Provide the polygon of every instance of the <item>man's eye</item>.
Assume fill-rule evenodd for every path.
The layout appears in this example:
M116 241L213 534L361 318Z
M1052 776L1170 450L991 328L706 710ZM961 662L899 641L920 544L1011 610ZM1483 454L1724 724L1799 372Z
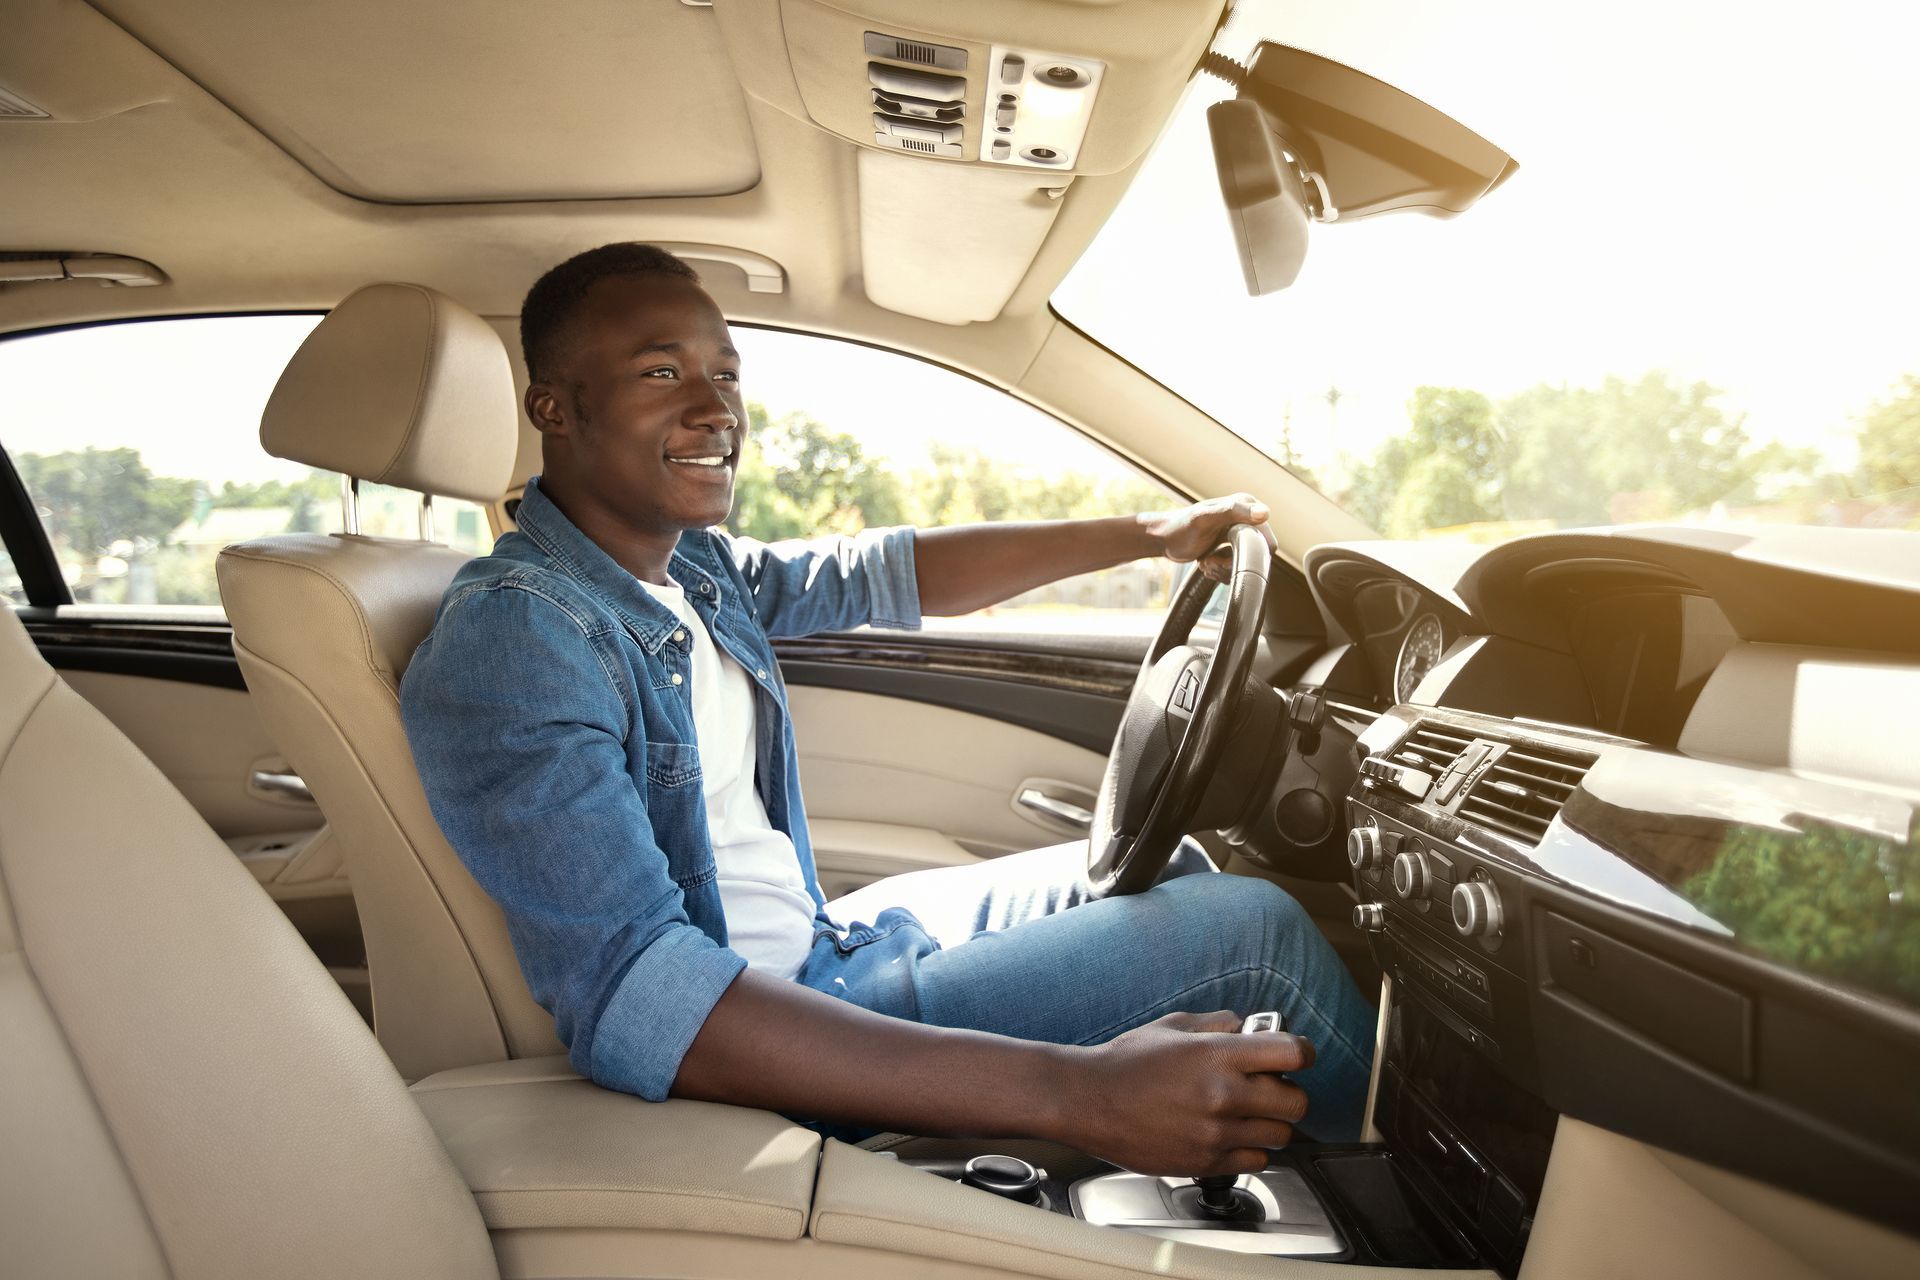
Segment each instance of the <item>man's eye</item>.
M715 374L716 378L729 380L738 384L741 375L736 371L721 371Z
M656 377L677 378L679 372L671 366L663 366L642 371L641 377Z

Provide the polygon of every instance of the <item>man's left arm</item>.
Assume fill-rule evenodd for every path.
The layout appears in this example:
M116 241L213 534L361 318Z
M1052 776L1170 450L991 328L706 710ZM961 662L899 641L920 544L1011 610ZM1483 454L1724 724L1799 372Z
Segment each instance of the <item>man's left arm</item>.
M1164 555L1177 562L1201 560L1208 575L1222 581L1229 567L1225 551L1217 551L1232 524L1263 524L1270 514L1266 506L1245 493L1203 501L1174 511L1099 519L977 524L919 531L913 552L922 614L940 616L962 615L1058 580L1119 565L1136 559Z

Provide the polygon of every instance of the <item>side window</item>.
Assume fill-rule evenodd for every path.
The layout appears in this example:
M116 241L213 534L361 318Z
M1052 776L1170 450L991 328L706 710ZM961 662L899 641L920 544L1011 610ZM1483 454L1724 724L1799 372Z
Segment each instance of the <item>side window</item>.
M213 565L220 549L232 543L283 532L335 532L342 521L339 475L270 457L258 445L259 416L283 367L319 317L266 315L129 322L32 335L0 342L0 380L11 407L0 436L45 526L59 566L77 605L132 613L218 617L220 603ZM419 495L369 484L361 488L362 533L412 538ZM436 537L477 553L492 544L484 510L469 503L435 499ZM0 594L16 595L19 581L9 566L0 569Z
M23 586L11 558L4 548L0 548L0 601L10 608L19 608L27 603Z
M990 386L913 358L835 340L741 327L734 328L751 422L728 529L766 542L896 524L930 527L973 522L1103 517L1163 509L1177 501L1167 490L1056 419ZM927 619L929 628L1065 634L1153 634L1182 571L1164 560L1143 560L1047 586L961 619Z

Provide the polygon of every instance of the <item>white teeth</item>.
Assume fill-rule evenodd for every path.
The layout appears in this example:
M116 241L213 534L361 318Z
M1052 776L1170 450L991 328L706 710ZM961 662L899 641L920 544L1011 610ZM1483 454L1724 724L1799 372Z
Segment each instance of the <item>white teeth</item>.
M712 467L725 466L727 459L724 455L719 457L670 457L666 460L674 463Z

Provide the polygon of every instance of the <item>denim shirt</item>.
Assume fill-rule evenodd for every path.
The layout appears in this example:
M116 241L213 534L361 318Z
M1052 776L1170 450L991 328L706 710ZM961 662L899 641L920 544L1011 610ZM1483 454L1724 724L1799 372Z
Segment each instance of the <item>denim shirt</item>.
M461 860L504 911L518 959L536 1000L552 1014L575 1069L604 1085L656 1100L666 1098L688 1047L718 999L747 962L729 948L705 811L691 700L691 642L680 619L570 522L535 482L528 482L515 531L458 572L404 678L400 700L408 737L434 816ZM806 826L791 719L770 638L873 625L914 629L920 620L912 528L899 528L839 539L769 545L707 529L683 534L668 567L720 647L746 671L754 687L758 734L757 782L772 825L790 836L815 906L823 905Z

